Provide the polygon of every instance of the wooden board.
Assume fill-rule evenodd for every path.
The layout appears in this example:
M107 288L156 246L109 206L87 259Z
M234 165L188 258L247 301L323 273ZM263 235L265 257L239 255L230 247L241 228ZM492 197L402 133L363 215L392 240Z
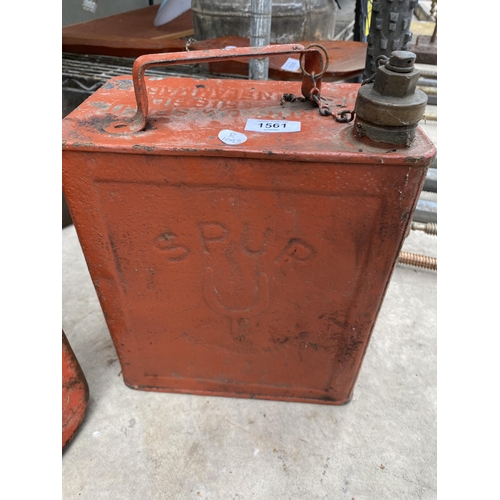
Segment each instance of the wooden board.
M137 57L144 54L185 50L186 42L180 38L191 36L194 32L191 9L175 19L159 27L155 27L153 23L160 4L116 15L63 27L62 32L62 48L63 52L129 57Z

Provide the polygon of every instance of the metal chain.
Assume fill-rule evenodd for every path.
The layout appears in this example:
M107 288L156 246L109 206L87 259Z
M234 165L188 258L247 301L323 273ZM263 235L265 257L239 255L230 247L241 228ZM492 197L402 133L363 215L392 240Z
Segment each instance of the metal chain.
M344 110L336 114L331 111L328 105L324 102L324 98L321 98L320 91L316 85L316 82L314 72L311 72L311 79L313 84L313 88L310 94L313 100L318 107L320 115L325 116L332 116L337 122L346 123L351 122L354 118L354 111L348 110Z
M320 90L317 85L316 81L322 77L329 65L329 59L328 52L322 45L316 44L312 44L305 48L307 49L314 47L321 50L324 55L322 69L318 75L313 71L309 73L305 70L302 58L305 52L301 53L300 59L299 59L303 77L309 76L313 85L312 89L309 92L309 99L303 97L299 98L292 94L283 94L281 101L281 105L283 106L285 102L292 102L299 101L304 102L307 100L314 102L318 108L319 112L321 116L331 116L338 122L346 123L347 122L351 122L354 118L356 112L349 110L343 110L335 115L330 109L324 98L321 97ZM345 108L345 98L340 106Z
M332 116L337 122L346 123L353 121L356 113L352 110L343 110L336 114L333 113L325 102L325 99L320 95L320 91L316 85L316 81L314 71L311 74L311 79L313 84L313 88L310 92L310 98L318 107L319 112L321 116ZM297 101L304 102L308 99L304 97L297 97L293 94L284 93L281 100L281 106L286 102L293 102Z
M389 59L386 55L381 55L377 57L375 61L377 68L386 63ZM364 85L370 83L374 80L376 74L376 70L371 76L366 79L362 81L361 85Z
M281 100L281 105L284 105L285 102L293 102L297 101L304 102L307 100L303 97L300 97L302 98L296 97L294 94L284 93Z
M318 106L320 115L325 116L332 116L337 122L346 123L351 122L354 118L354 111L348 110L344 110L336 114L331 111L328 105L324 102L324 98L321 97L320 92L316 85L316 81L313 71L311 74L311 79L313 84L313 88L310 94L313 100L316 104Z
M186 42L185 49L186 51L190 51L189 46L198 41L193 37L190 37Z

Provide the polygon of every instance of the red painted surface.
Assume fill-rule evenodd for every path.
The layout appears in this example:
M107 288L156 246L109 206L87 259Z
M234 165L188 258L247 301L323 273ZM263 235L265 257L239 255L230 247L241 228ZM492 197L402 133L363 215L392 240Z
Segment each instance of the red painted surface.
M85 416L88 404L89 394L87 382L76 357L73 352L64 332L62 332L62 448L64 449L73 438Z
M187 78L145 79L149 104L148 123L145 132L108 134L109 124L132 119L136 110L133 82L123 77L110 81L63 121L63 180L65 194L83 250L122 367L125 384L138 389L336 404L349 402L382 301L435 148L420 129L411 148L392 149L362 142L353 135L352 126L323 116L308 102L280 102L284 92L301 96L301 82L195 80ZM358 85L322 83L321 92L332 109L353 109ZM300 133L264 133L243 131L248 118L301 121ZM239 146L226 145L217 138L223 128L246 134L248 140Z

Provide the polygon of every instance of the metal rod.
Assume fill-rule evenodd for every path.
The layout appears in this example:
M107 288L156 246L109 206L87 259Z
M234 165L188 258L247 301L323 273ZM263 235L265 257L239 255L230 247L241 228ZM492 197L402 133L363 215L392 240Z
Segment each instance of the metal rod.
M421 65L415 64L415 68L419 70L423 78L437 79L437 69L433 69L437 66L429 65Z
M437 86L429 87L431 86L424 86L419 84L418 83L417 88L421 90L429 96L437 96Z
M250 44L251 47L255 47L266 46L270 44L272 9L272 0L251 0ZM249 78L255 80L268 80L269 58L263 59L254 59L249 61Z
M433 223L431 222L427 223L417 222L413 221L411 224L411 229L413 230L417 230L422 231L428 234L437 236L437 223Z
M408 252L403 252L403 251L399 253L398 259L398 263L432 270L437 271L437 258Z
M419 78L417 84L421 86L436 87L437 87L437 78L432 79L430 78Z
M431 113L425 113L423 119L422 117L422 121L437 121L437 114ZM430 104L429 101L428 104Z
M430 212L437 213L437 201L421 199L418 199L416 209Z
M353 39L353 32L355 21L353 21L347 25L342 31L335 35L334 40L343 41L349 41Z

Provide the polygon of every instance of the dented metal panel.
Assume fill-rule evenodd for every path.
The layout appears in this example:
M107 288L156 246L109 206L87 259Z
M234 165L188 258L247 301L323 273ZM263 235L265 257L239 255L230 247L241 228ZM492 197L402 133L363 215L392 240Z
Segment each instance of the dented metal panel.
M194 80L189 78L144 79L149 107L145 131L111 133L113 124L132 120L137 109L133 82L126 78L114 78L63 121L63 178L65 195L104 314L122 366L125 383L135 389L336 404L348 403L392 272L435 149L419 128L411 147L382 146L355 136L352 123L341 123L319 114L310 102L282 102L283 93L301 95L300 82ZM359 84L322 84L321 93L331 109L353 109ZM300 132L267 133L244 130L248 119L300 121ZM238 145L224 144L218 134L226 128L246 135L246 141Z

